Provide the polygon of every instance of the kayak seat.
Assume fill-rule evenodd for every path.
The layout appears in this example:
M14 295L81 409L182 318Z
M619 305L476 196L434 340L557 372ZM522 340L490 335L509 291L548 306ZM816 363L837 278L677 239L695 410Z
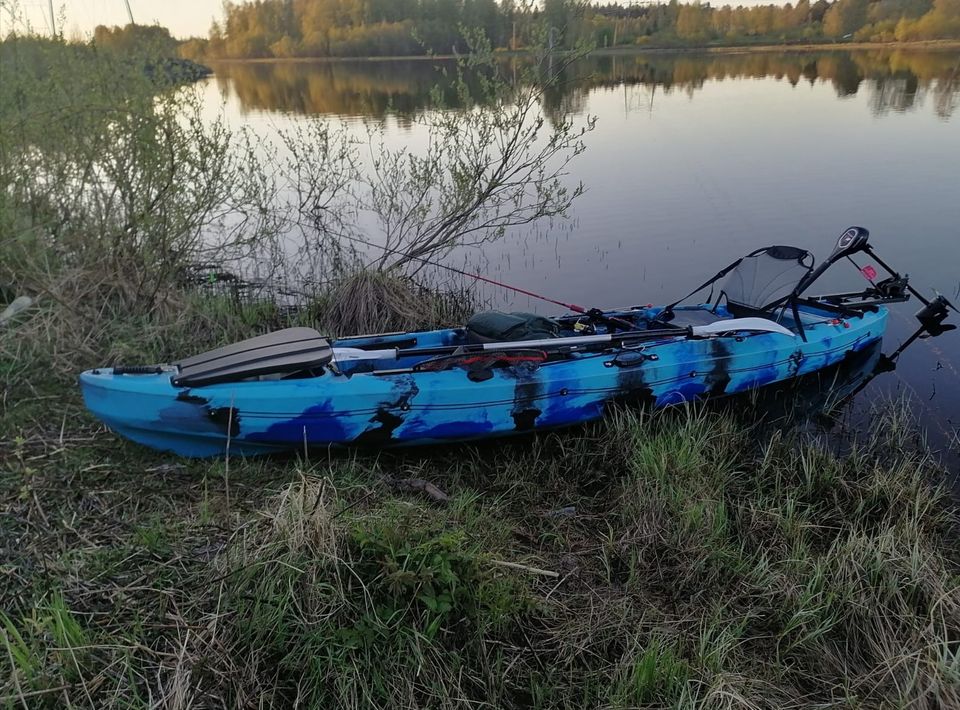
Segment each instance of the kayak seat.
M333 352L329 342L312 328L298 327L280 330L209 351L174 363L178 368L178 373L173 379L173 385L190 387L267 377L289 377L301 374L311 377L332 360Z
M712 310L716 312L721 302L725 303L728 315L734 318L763 318L778 322L783 321L783 310L795 310L799 293L808 276L813 272L814 258L808 251L794 246L776 245L756 250L730 264L713 277L682 298L667 306L654 318L654 322L681 327L707 325L720 318L713 313L695 308L691 309L675 308L683 301L710 285L713 295L713 284L724 278ZM801 333L802 325L794 324Z
M770 317L774 309L785 304L796 297L798 286L813 269L813 256L807 251L793 246L771 246L754 252L742 258L728 274L721 287L721 297L726 299L728 310L736 317Z
M674 308L669 314L663 324L669 327L687 328L687 327L708 325L718 321L729 318L729 316L720 316L713 311L705 308Z

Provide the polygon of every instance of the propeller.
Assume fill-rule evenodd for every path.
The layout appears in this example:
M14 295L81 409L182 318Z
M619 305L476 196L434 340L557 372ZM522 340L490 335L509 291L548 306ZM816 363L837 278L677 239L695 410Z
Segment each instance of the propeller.
M928 302L924 299L924 307L915 314L920 323L920 327L893 352L889 356L881 355L874 372L874 376L881 373L893 371L896 367L896 363L900 355L914 342L919 338L935 337L957 328L955 324L943 324L950 310L960 313L956 307L942 295L934 290L935 298ZM914 290L910 289L919 299L923 297Z
M960 314L960 310L955 306L944 296L935 290L934 291L935 295L938 300L942 301L944 305L945 305L956 313Z
M960 313L958 309L943 295L935 291L935 298L926 304L916 315L924 331L930 336L936 337L948 331L956 329L956 325L943 323L951 310Z

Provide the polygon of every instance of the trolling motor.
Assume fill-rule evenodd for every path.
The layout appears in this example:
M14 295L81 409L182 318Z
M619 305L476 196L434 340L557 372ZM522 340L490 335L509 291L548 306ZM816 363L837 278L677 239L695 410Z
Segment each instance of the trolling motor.
M912 295L925 305L916 315L921 324L921 330L932 337L957 327L943 324L950 310L957 310L946 298L939 294L931 301L910 285L908 275L899 273L880 258L868 243L869 231L861 227L850 227L840 237L832 253L797 286L796 294L805 290L840 258L847 258L870 283L870 288L857 292L826 295L811 299L848 308L857 308L896 302L906 302ZM876 281L877 271L871 266L862 267L851 258L858 252L866 253L889 274L888 278Z
M881 304L907 301L912 294L924 305L915 315L921 325L900 347L888 356L882 356L877 368L880 372L893 370L900 354L919 338L939 336L946 332L956 329L956 325L944 323L951 310L960 313L957 308L939 293L931 301L909 284L909 276L900 274L880 258L868 244L869 232L865 228L853 226L847 229L840 237L832 254L798 286L797 293L804 290L840 258L847 258L870 281L871 287L860 292L824 296L814 299L846 308L868 307ZM851 257L858 252L866 253L890 275L886 279L875 281L877 274L872 266L860 267Z
M796 289L797 294L805 290L837 261L841 258L850 256L855 253L868 249L869 231L865 228L853 226L844 231L839 238L833 252L814 270L801 280Z
M907 300L908 296L905 290L908 286L907 279L894 272L874 255L868 244L869 232L866 228L853 226L844 231L839 238L832 253L815 269L799 282L794 293L798 295L809 288L811 284L819 278L835 263L842 258L848 258L871 282L872 288L859 292L838 294L819 297L813 300L822 300L840 305L856 298L882 297L886 300ZM901 285L900 291L894 289L886 296L880 293L879 284L875 284L872 280L876 275L875 271L861 269L852 259L852 255L860 252L870 253ZM872 305L867 303L859 303L856 305Z

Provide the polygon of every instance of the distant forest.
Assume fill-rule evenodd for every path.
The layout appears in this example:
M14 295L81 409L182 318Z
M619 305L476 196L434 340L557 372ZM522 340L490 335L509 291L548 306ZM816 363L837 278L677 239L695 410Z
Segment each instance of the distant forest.
M180 44L181 55L190 59L397 56L466 52L464 28L482 32L494 48L520 50L548 39L555 47L571 46L583 40L597 47L671 47L774 43L804 43L842 41L900 42L917 40L960 39L960 0L800 0L795 4L736 7L672 1L667 4L593 4L575 0L544 0L535 3L518 0L281 0L257 0L253 2L225 3L223 21L214 23L207 38L193 38ZM106 40L109 32L104 28L99 37Z

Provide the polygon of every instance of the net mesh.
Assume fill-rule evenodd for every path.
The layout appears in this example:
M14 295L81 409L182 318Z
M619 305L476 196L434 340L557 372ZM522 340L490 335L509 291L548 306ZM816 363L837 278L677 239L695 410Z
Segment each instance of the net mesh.
M790 247L773 247L759 254L744 257L738 266L730 272L721 288L729 303L759 310L764 310L780 304L792 293L800 281L812 269L805 263L808 252Z

